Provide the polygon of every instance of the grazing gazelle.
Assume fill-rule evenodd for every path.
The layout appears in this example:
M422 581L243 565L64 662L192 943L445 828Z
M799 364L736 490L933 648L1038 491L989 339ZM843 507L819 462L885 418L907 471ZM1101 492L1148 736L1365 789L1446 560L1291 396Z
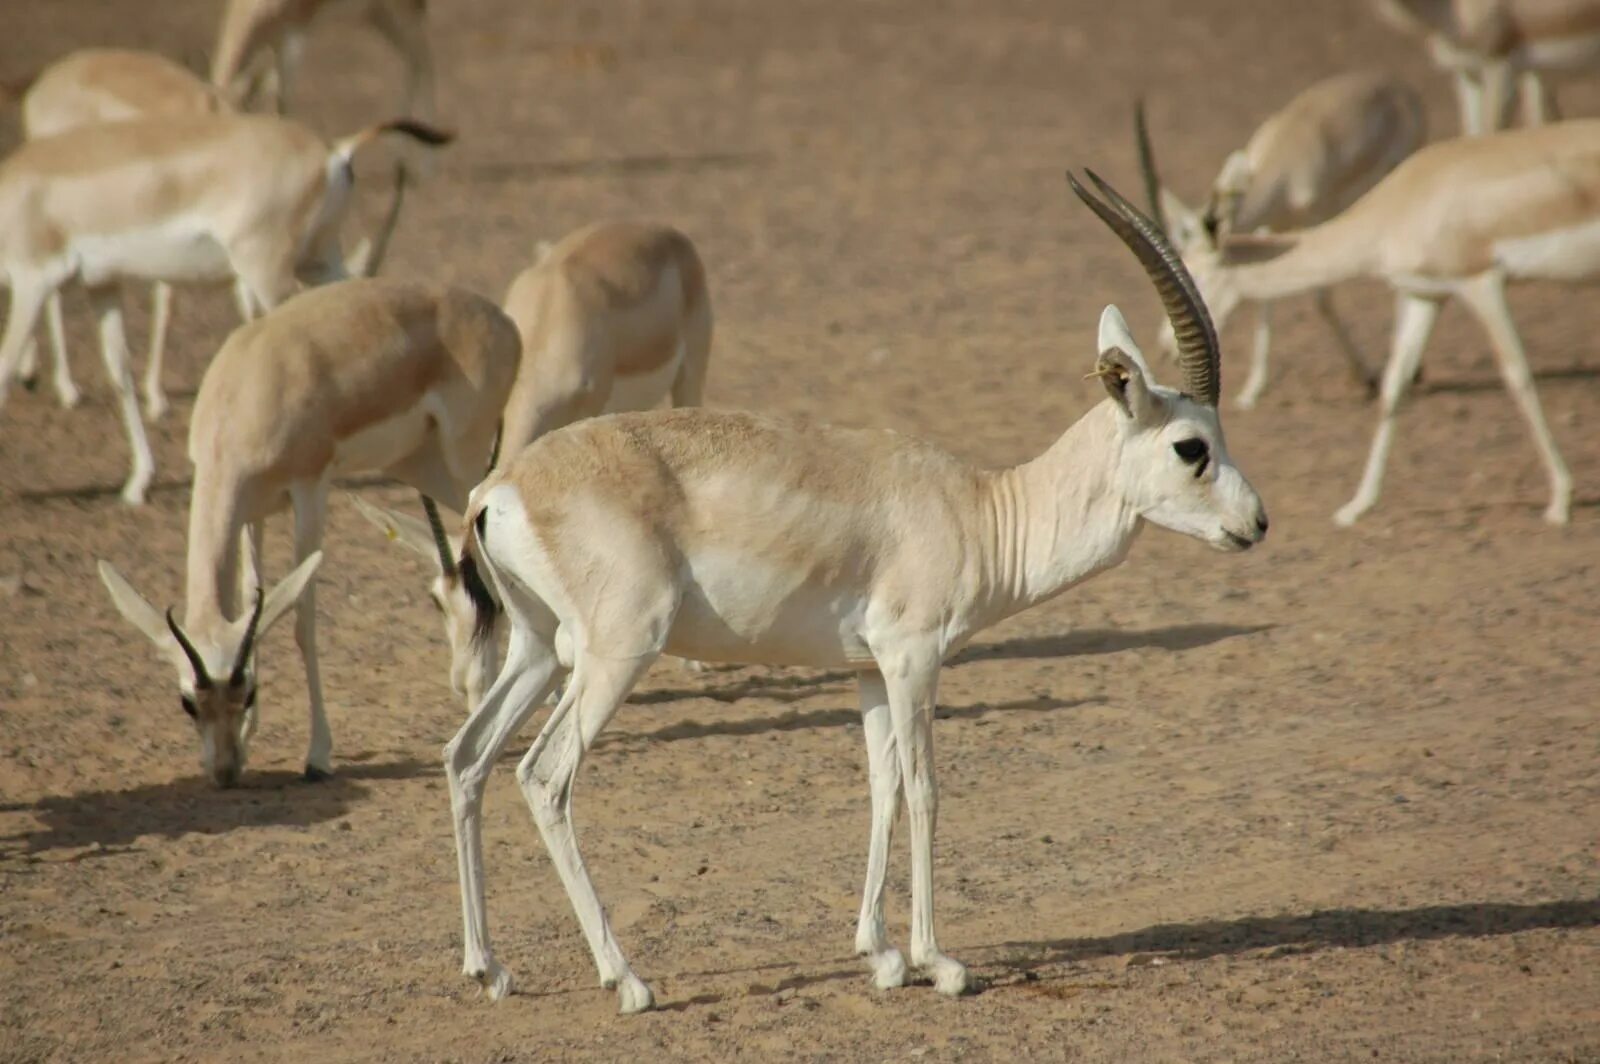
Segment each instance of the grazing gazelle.
M609 926L576 844L571 791L582 756L653 659L663 652L702 660L856 669L868 748L872 825L857 948L868 956L879 988L906 982L907 960L886 941L883 906L887 852L902 790L910 813L912 884L910 963L949 995L970 989L966 968L941 952L934 935L932 842L937 803L931 742L939 664L981 629L1120 563L1146 522L1183 532L1222 550L1241 551L1262 540L1268 524L1260 499L1229 457L1216 407L1220 378L1216 333L1179 260L1152 223L1091 173L1107 203L1073 183L1074 190L1138 256L1178 329L1183 390L1159 386L1115 307L1102 314L1095 371L1109 394L1041 456L1012 470L979 471L931 444L888 431L802 426L755 415L691 409L614 415L584 421L542 437L473 490L460 565L485 631L496 606L483 581L492 584L511 622L508 661L483 700L443 753L452 799L465 930L463 971L502 998L512 981L491 954L486 931L480 812L486 778L506 743L571 668L566 689L516 773L606 986L616 986L624 1013L650 1008L653 994L630 968Z
M675 408L700 405L712 338L712 311L703 264L689 238L671 226L632 222L601 222L578 229L541 253L537 262L514 278L502 305L521 335L522 361L505 408L499 455L508 461L545 433L596 414L650 409L668 397ZM492 676L494 640L483 640L476 652L470 646L473 605L463 593L451 543L436 509L424 498L427 522L352 497L361 511L395 541L432 560L438 568L429 591L444 616L456 690L466 696L469 709L479 702L481 684Z
M426 0L227 0L212 61L211 82L248 108L265 85L273 107L279 114L286 111L292 82L313 19L335 9L353 10L393 46L405 65L405 80L401 114L432 118L434 111L434 71L426 24Z
M406 119L374 125L330 145L301 124L270 116L222 115L142 120L78 128L54 137L26 142L0 165L0 267L11 289L10 311L0 346L0 404L48 297L70 281L83 284L99 319L102 352L132 453L132 467L120 497L128 504L142 504L154 468L130 377L119 290L125 282L214 283L240 278L257 306L269 310L293 292L299 279L319 283L347 276L338 230L350 200L353 154L379 135L395 131L432 145L448 142L449 135ZM397 218L403 181L367 265L374 271Z
M1549 480L1551 493L1544 519L1562 525L1569 519L1572 480L1546 422L1505 295L1506 282L1530 279L1576 281L1600 274L1600 121L1574 121L1433 143L1417 151L1351 207L1322 224L1291 233L1241 235L1225 239L1219 255L1188 260L1197 287L1220 318L1241 300L1268 300L1321 289L1361 276L1386 281L1395 292L1396 308L1391 351L1382 379L1380 419L1360 485L1351 500L1334 515L1337 524L1349 526L1376 503L1394 434L1397 409L1420 366L1421 355L1442 303L1453 296L1462 302L1487 332L1506 386L1529 427Z
M249 548L259 553L263 519L289 505L293 507L296 568L257 608L265 625L297 600L296 638L308 678L311 729L304 774L311 780L331 773L332 737L325 714L315 647L315 604L311 575L319 556L332 478L355 472L382 472L460 510L487 460L504 400L516 372L519 348L515 327L492 302L463 290L364 278L309 290L232 333L204 374L194 408L188 449L195 471L189 521L184 619L181 625L157 611L105 561L99 570L116 606L178 669L183 704L200 732L203 768L222 787L237 783L255 721L253 667L249 652L253 623L238 614L232 596L243 531Z
M1293 230L1321 223L1347 208L1422 144L1426 135L1421 99L1410 86L1379 72L1353 72L1326 78L1304 90L1257 128L1243 149L1230 153L1213 184L1205 207L1191 209L1161 183L1155 172L1142 103L1136 111L1136 131L1151 209L1186 262L1217 257L1219 240L1233 233ZM1251 370L1235 402L1242 410L1253 407L1267 384L1270 337L1270 302L1259 303ZM1374 395L1378 384L1335 312L1326 289L1313 292L1314 305L1331 330L1353 376ZM1160 344L1169 355L1175 347L1170 326L1163 326ZM1219 329L1231 308L1212 306Z
M1507 124L1511 100L1520 93L1524 124L1539 125L1558 117L1554 94L1544 77L1600 69L1600 0L1374 0L1379 15L1393 27L1423 39L1436 66L1453 75L1464 134L1471 135L1494 132Z

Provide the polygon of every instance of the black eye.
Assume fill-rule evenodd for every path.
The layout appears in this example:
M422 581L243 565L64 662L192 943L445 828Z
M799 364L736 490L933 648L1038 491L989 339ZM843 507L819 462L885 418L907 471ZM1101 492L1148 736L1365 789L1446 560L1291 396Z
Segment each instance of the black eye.
M186 695L182 695L180 700L183 711L192 719L197 719L198 713L196 704L192 698Z
M1193 464L1200 461L1208 455L1208 446L1204 440L1197 438L1190 438L1178 441L1173 444L1173 449L1182 461L1189 464Z

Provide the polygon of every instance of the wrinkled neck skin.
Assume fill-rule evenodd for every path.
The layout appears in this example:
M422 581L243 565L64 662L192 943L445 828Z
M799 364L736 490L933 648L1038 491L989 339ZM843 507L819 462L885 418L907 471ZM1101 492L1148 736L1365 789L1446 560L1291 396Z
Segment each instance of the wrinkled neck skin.
M986 556L989 594L982 610L988 625L1050 598L1123 561L1144 521L1119 485L1125 422L1114 404L1106 399L1073 425L1044 454L1025 464L990 474Z

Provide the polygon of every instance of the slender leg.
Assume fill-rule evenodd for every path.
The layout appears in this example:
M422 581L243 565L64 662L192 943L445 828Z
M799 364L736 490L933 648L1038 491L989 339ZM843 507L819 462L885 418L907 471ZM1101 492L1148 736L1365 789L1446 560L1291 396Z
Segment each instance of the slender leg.
M316 583L314 579L305 588L296 603L295 638L302 657L307 681L310 711L310 736L304 771L305 781L316 782L332 777L332 738L324 704L315 641L315 599ZM321 547L325 524L328 486L326 482L294 485L290 491L294 515L294 564L298 564Z
M483 872L481 825L483 785L506 743L548 697L558 674L558 662L550 644L519 620L513 622L509 653L500 674L459 731L444 748L444 765L450 789L463 913L463 973L485 985L492 1000L498 1000L510 992L513 979L493 958L488 938ZM553 712L546 730L570 709L571 697L565 697Z
M1475 279L1463 287L1462 298L1489 335L1505 385L1527 423L1550 483L1551 499L1543 515L1547 522L1565 525L1569 518L1572 490L1572 479L1544 416L1522 344L1505 300L1503 275L1492 271Z
M37 385L38 367L38 341L36 336L30 336L26 342L16 368L16 379L30 392L34 391Z
M287 114L293 81L304 50L305 37L302 31L290 31L282 35L275 53L276 77L273 94L274 111L281 116Z
M13 277L9 311L3 335L0 335L0 408L3 408L7 393L27 344L31 340L38 318L51 290L40 284L28 283L28 279Z
M59 291L52 293L45 306L46 323L52 350L54 365L53 381L58 401L63 408L71 409L80 404L81 395L72 377L67 353L60 295Z
M1351 525L1377 502L1388 455L1393 439L1397 409L1420 363L1420 358L1440 307L1438 299L1401 292L1397 296L1397 306L1391 352L1382 381L1380 422L1372 443L1362 480L1353 498L1335 514L1335 522L1343 527Z
M1505 128L1509 117L1512 91L1515 86L1515 79L1507 62L1497 61L1484 65L1481 82L1481 133L1492 133Z
M1369 397L1377 397L1379 384L1377 376L1366 364L1363 356L1336 312L1328 289L1318 289L1312 298L1317 310L1332 332L1349 369L1351 376L1367 390Z
M1484 115L1483 84L1480 78L1466 71L1456 71L1454 80L1463 136L1475 136L1484 132Z
M935 936L933 886L933 845L938 807L932 732L939 662L938 653L913 653L898 661L880 662L887 685L896 752L899 759L908 814L912 871L910 965L933 977L937 991L952 996L967 992L973 985L965 966L941 952Z
M884 990L905 985L907 970L903 954L888 943L884 913L888 853L900 804L901 774L887 692L882 675L875 670L861 673L858 681L860 702L867 749L871 808L871 822L867 871L855 942L856 953L869 957L875 987Z
M536 744L518 766L517 776L545 845L567 892L597 965L602 985L617 987L621 1012L629 1015L653 1007L653 994L631 969L613 934L576 842L572 811L573 782L585 751L613 715L656 654L620 659L603 658L581 651L562 703L571 700L573 719L549 722L545 729L550 738Z
M235 279L231 287L233 294L236 308L242 323L247 323L253 320L257 316L256 307L250 286L243 278L239 277Z
M129 356L123 324L120 290L112 285L89 290L89 298L99 321L102 355L108 376L115 392L120 414L132 453L132 465L129 477L121 493L122 502L131 505L141 505L153 474L153 459L145 433L129 366Z
M147 414L153 420L159 420L167 410L167 403L162 386L162 372L164 352L171 307L172 287L164 282L156 282L152 287L152 306L148 361L143 385Z
M1236 405L1239 409L1248 410L1254 407L1267 382L1270 341L1270 301L1261 301L1257 307L1257 322L1255 332L1251 366L1247 380L1236 400Z

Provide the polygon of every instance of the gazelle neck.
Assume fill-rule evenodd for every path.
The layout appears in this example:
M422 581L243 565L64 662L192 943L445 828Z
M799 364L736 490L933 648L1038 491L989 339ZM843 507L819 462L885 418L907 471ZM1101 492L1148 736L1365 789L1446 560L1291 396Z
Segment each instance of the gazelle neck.
M1115 421L1120 415L1108 399L1077 421L1044 453L1030 462L991 474L989 486L993 518L989 557L990 588L989 605L997 620L1045 600L1123 560L1141 525L1139 515L1117 486L1116 468L1121 456L1121 433Z
M1353 208L1324 223L1298 232L1293 247L1272 259L1221 267L1243 299L1255 301L1270 300L1320 289L1372 272L1375 259L1375 246L1382 235L1363 232Z
M218 630L229 623L236 614L235 587L238 569L241 524L235 492L223 489L216 475L206 468L197 468L191 503L187 548L184 628L197 638Z

